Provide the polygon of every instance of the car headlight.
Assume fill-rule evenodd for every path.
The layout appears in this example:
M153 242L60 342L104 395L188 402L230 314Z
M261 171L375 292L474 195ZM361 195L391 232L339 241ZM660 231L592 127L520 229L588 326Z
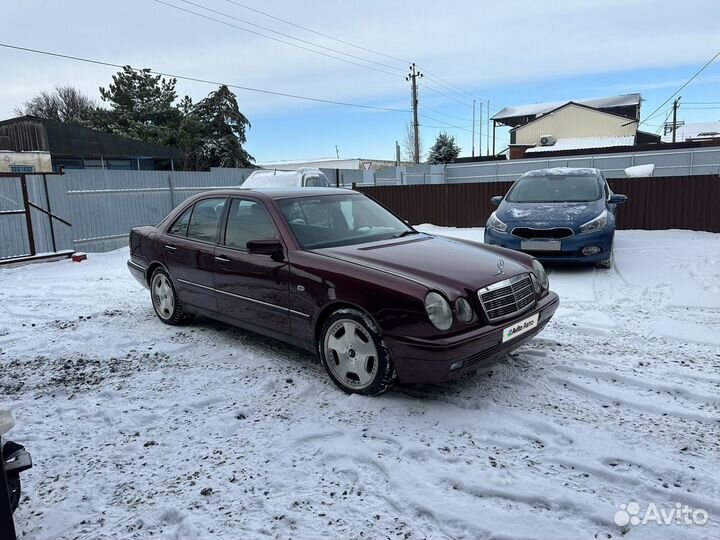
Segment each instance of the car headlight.
M450 304L442 295L436 292L431 292L426 295L425 302L425 308L428 316L434 326L440 330L447 330L452 326L453 320L452 310Z
M531 277L534 277L533 281L533 285L538 293L549 288L549 279L545 270L543 266L537 259L533 259L532 264L532 268L533 268Z
M507 225L498 218L497 217L495 212L493 212L488 219L487 226L501 232L505 232L507 229Z
M580 231L584 233L599 230L603 228L607 225L608 219L608 214L607 210L603 210L603 212L596 217L591 220L580 226Z
M459 297L455 303L456 313L458 318L463 322L468 323L473 319L474 315L472 308L468 301L463 297Z

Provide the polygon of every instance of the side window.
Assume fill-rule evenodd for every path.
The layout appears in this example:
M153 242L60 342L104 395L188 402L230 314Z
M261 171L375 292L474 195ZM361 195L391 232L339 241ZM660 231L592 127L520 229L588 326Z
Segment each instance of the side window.
M265 207L260 203L255 201L239 199L233 199L229 210L225 236L225 246L246 250L248 242L252 240L264 240L277 239L278 237L275 227Z
M305 187L328 187L328 182L323 177L315 175L310 176L305 176Z
M214 198L199 201L194 205L192 214L189 221L187 232L187 237L192 239L211 242L216 240L218 225L226 200L225 198Z
M176 220L173 224L168 231L168 234L176 236L186 236L187 232L188 225L192 211L193 207L191 206L182 213Z

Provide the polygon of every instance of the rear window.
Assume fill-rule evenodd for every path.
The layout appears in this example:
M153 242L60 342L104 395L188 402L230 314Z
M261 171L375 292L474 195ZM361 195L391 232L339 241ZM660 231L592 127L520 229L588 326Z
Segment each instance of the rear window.
M601 198L600 186L597 178L592 175L550 175L546 176L529 176L518 179L506 197L506 201L520 203L545 203L568 202L587 202L597 200Z

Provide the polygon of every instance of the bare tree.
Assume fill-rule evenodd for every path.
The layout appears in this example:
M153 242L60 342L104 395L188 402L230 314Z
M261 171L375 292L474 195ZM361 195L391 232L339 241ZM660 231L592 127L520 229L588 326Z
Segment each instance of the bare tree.
M414 131L412 124L409 121L405 123L405 131L402 142L403 150L405 161L412 163L419 163L422 159L423 153L422 142L422 138L419 139L419 155L415 156Z
M59 85L50 91L44 90L15 109L17 115L30 115L53 120L70 123L81 123L93 111L97 108L97 104L94 100L77 89L69 85Z

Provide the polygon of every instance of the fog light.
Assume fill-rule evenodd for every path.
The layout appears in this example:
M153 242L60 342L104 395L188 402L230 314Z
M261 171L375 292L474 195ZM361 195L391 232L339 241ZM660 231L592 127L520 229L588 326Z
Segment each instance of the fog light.
M450 371L453 371L461 368L464 364L464 360L461 360L454 363L450 366Z
M595 246L591 246L587 247L582 248L582 254L586 256L588 256L596 254L600 252L602 248Z

